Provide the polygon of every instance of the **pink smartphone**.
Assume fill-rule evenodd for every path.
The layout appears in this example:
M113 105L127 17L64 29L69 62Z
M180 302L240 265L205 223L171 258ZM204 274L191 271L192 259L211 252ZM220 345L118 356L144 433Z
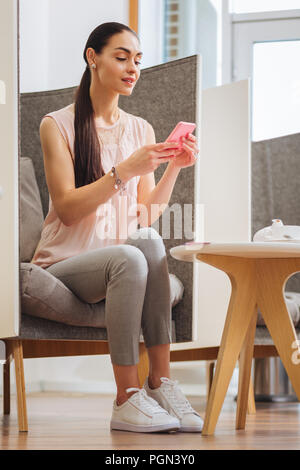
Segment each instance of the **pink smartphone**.
M186 122L180 121L182 122L178 122L178 123L169 136L165 141L166 142L177 142L179 145L179 149L183 148L182 147L182 143L181 138L186 137L187 139L188 134L193 132L196 127L195 123Z

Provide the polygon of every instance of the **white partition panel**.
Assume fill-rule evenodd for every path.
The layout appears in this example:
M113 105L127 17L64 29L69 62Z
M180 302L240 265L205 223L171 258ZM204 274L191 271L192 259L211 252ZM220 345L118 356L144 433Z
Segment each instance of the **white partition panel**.
M19 334L19 258L18 189L18 69L18 0L0 0L0 124L0 254L0 338L15 336Z
M200 160L196 177L197 181L199 202L204 204L203 227L202 232L206 241L217 242L250 241L251 237L251 154L250 131L250 83L248 79L202 91L201 149ZM218 346L220 342L231 291L231 284L227 275L221 271L203 263L194 262L194 285L196 312L198 317L197 328L198 334L197 343L202 347Z
M200 148L200 156L195 167L195 227L197 240L216 242L245 241L251 241L251 179L250 96L251 91L250 80L243 80L225 85L199 91L197 105L199 126L197 130L197 138ZM171 350L177 350L220 346L223 329L231 292L231 284L227 275L223 272L206 264L196 261L194 265L193 306L193 342L172 343Z

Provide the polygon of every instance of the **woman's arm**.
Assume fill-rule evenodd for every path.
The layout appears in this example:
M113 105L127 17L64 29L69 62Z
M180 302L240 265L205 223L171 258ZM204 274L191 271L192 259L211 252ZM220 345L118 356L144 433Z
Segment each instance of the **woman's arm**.
M155 185L155 180L153 172L143 176L141 176L138 187L138 196L137 201L139 205L139 217L138 221L141 227L151 226L160 216L168 206L169 201L178 175L181 169L173 166L170 161L162 177L157 185ZM146 145L156 144L155 134L152 126L148 123L146 142Z
M40 124L40 135L44 159L45 172L47 184L55 210L58 216L63 223L68 226L78 222L83 218L96 211L98 206L106 202L118 191L114 187L114 183L115 179L111 177L109 173L94 182L75 189L75 180L74 169L71 155L66 143L59 130L54 120L50 117L45 117ZM133 175L129 174L127 166L122 162L117 166L118 173L124 184L131 179Z

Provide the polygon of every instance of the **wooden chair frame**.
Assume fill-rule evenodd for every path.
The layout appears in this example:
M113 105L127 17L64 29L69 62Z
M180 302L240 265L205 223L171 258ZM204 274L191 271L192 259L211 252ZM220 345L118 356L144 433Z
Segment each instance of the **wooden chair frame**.
M68 340L30 340L13 338L11 339L3 339L6 346L6 362L3 367L3 415L10 415L10 364L13 359L15 362L15 374L16 382L17 404L19 432L28 432L28 426L26 398L23 359L30 358L53 357L60 357L84 355L98 355L109 354L109 347L107 341ZM140 343L139 352L139 357L138 372L140 385L142 386L149 372L149 363L147 351L144 343Z
M98 355L109 354L109 346L107 341L67 340L35 340L14 338L10 339L3 339L6 346L6 362L3 367L3 415L10 415L10 365L13 359L15 362L15 374L19 431L24 432L28 432L28 424L26 398L24 370L23 359L30 358L55 357L61 357L87 355ZM202 360L208 361L209 372L209 376L207 380L207 398L210 391L213 377L214 362L217 358L219 347L209 348L190 349L170 352L170 358L171 362ZM140 343L138 371L140 386L142 386L149 372L149 363L148 354L144 343ZM255 346L253 358L278 356L275 346ZM249 389L248 413L255 413L255 405L252 382Z

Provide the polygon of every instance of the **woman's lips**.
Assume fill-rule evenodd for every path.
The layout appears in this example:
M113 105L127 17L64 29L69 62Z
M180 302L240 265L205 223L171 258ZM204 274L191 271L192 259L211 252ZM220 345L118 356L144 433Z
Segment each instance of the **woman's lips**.
M121 80L128 85L133 86L134 82L132 82L128 80L128 81L124 79Z

